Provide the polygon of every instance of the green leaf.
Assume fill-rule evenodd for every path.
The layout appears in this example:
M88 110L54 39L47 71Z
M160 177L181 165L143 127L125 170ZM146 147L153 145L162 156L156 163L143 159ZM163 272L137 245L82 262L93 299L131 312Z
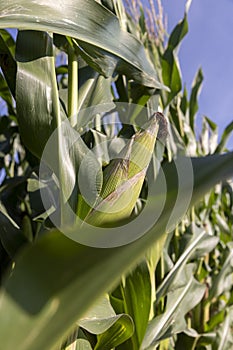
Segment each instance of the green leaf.
M228 309L227 309L224 321L217 333L217 335L215 343L213 345L213 350L224 350L231 349L233 345L232 329L233 319L233 309L232 307Z
M186 246L185 250L178 259L173 267L169 272L157 289L156 296L156 300L159 301L160 297L165 295L167 291L169 291L172 287L172 283L175 279L179 278L179 274L182 269L187 261L193 254L197 254L196 251L199 250L199 255L200 253L200 249L206 253L207 253L208 250L206 250L206 245L211 247L209 249L213 249L216 244L217 244L219 239L215 237L208 236L209 239L206 238L206 234L205 230L201 230L196 227L194 235L187 246ZM213 245L210 245L210 240L212 240L213 237L214 239ZM204 248L203 250L203 246L204 244Z
M16 64L14 57L15 57L15 43L13 39L9 33L5 30L4 29L0 29L0 66L2 70L8 85L13 97L15 97L15 80L17 67Z
M83 339L77 339L76 344L75 350L92 350L92 348L90 344L87 340Z
M215 184L221 180L225 179L230 178L233 170L233 167L230 160L233 155L233 151L223 155L212 155L204 157L196 158L192 158L193 169L194 173L194 188L197 187L193 194L193 201L196 202L198 198L202 197L204 193L208 192L207 187L212 188Z
M218 128L216 122L215 124L212 120L205 116L204 118L208 124L212 132L215 132L217 129Z
M134 334L132 336L124 345L122 345L121 349L139 349L146 331L147 325L148 323L151 305L151 286L150 275L147 263L143 261L143 262L136 267L123 281L120 287L120 296L119 291L113 292L111 299L113 302L120 298L124 312L131 316L134 322L135 328Z
M171 92L167 93L167 97L166 101L165 106L169 104L174 97L178 94L182 87L181 79L181 75L177 59L174 55L173 52L168 49L165 53L162 59L161 63L162 69L162 73L164 84L170 88Z
M227 125L227 126L224 130L222 135L218 146L215 151L215 153L220 153L224 152L227 141L233 129L233 120L232 122Z
M54 210L54 203L56 203L56 198L54 195L55 191L54 190L50 197L49 195L48 196L49 190L49 184L47 183L43 183L43 181L40 181L38 175L35 174L37 173L32 173L30 177L28 178L27 183L27 189L29 197L30 203L30 205L32 212L31 214L33 219L37 219L46 218L50 215L50 211ZM50 198L50 207L47 201L47 211L44 207L43 202L41 197L41 193L46 193L48 199ZM52 175L50 181L53 182L53 177Z
M213 315L205 326L205 331L213 331L217 328L215 327L219 327L219 325L223 323L225 316L225 308L219 312Z
M222 233L225 233L230 235L231 233L231 228L230 228L228 223L226 219L224 219L218 212L214 214L214 216L219 227L221 229Z
M175 167L173 163L162 166L167 182L167 203L159 220L143 236L132 243L120 247L109 249L93 248L78 244L56 231L43 236L31 247L26 249L18 258L14 270L9 278L5 280L4 287L1 293L0 316L0 331L1 345L6 350L11 350L17 347L18 350L51 350L67 335L76 321L85 315L97 298L114 287L119 281L122 274L126 272L142 258L147 250L163 236L177 197L177 181L175 174ZM223 155L215 155L197 159L192 159L193 170L195 178L191 205L199 199L217 182L232 175L233 171L232 167L233 153ZM67 228L66 234L74 238L77 233L76 228ZM157 201L150 207L148 218L155 215ZM107 238L110 234L112 239L121 234L120 228L116 228L112 236L108 228ZM185 199L187 188L184 184L181 201ZM161 186L157 186L157 200L160 201ZM85 235L89 233L90 228L85 228ZM187 178L184 165L184 179ZM97 227L94 231L97 235ZM178 219L173 216L173 220Z
M123 343L133 335L134 331L134 324L131 318L127 315L118 315L118 318L114 324L103 333L101 334L97 337L98 340L96 345L94 349L97 350L110 350Z
M20 134L26 147L34 154L39 157L42 155L45 145L58 123L58 119L60 115L60 110L55 72L55 66L53 54L53 42L51 36L44 32L26 31L19 31L16 46L16 59L18 62L18 67L16 81L16 94L18 121L20 129Z
M65 198L69 198L75 186L75 155L70 153L69 146L72 142L74 132L68 122L62 126L62 121L65 117L60 106L55 71L55 64L53 54L53 42L51 36L45 32L27 31L19 31L16 46L16 58L18 62L18 67L16 81L16 96L18 121L20 129L20 134L24 143L31 152L40 158L44 150L46 143L48 149L50 141L50 148L49 153L45 154L44 158L52 168L58 177L61 183L61 187ZM50 137L56 129L56 135L51 139ZM62 159L67 159L67 162L62 162ZM62 134L66 134L66 138Z
M8 254L11 258L14 258L19 249L26 243L26 239L16 223L12 220L7 213L5 208L4 208L2 203L0 201L0 223L1 227L0 236L0 240L4 248Z
M131 77L141 83L148 86L159 88L165 87L158 81L157 75L152 65L148 60L144 49L142 45L137 39L127 32L123 31L116 16L114 15L103 6L93 0L67 0L55 7L53 2L45 2L41 0L34 2L29 2L26 0L22 0L16 5L14 0L11 0L6 3L1 3L0 8L0 20L2 28L10 28L15 27L21 29L29 29L52 32L75 38L96 50L96 53L105 51L110 55L119 59L115 60L121 71L125 72L129 71Z
M85 315L82 319L80 319L78 323L80 327L81 327L87 330L91 333L96 334L100 334L104 332L109 328L118 320L121 315L116 315L116 314L110 303L108 298L107 295L105 296L100 298L95 304Z
M77 92L78 107L77 110L77 123L75 123L75 130L81 131L90 124L92 125L94 120L95 120L96 114L106 113L113 109L116 105L112 102L111 85L111 78L105 78L91 68L87 66L79 69L78 75L79 85L79 89ZM63 105L67 112L68 89L60 89L59 92L59 96L62 101Z
M0 74L0 98L1 98L6 102L8 109L8 113L14 115L15 113L13 107L12 100L12 96L9 89L6 81L1 73Z
M1 187L0 191L1 207L1 211L3 215L7 217L10 221L10 222L14 227L18 228L22 218L21 215L21 211L16 209L17 207L18 209L19 203L20 203L19 198L24 198L25 194L26 186L26 177L16 176L13 178L5 179L4 183Z
M181 110L184 116L185 114L186 116L186 112L188 108L188 104L187 91L186 87L184 87L183 95L182 96L180 106Z
M53 53L53 41L49 34L44 32L28 31L20 31L17 39L16 56L18 63L18 67L16 83L17 107L18 120L22 139L31 152L40 158L43 152L43 161L54 171L60 182L61 196L61 207L63 202L69 200L73 191L73 196L70 203L74 211L76 211L78 191L76 181L76 174L83 159L86 156L89 162L89 168L83 176L85 176L87 186L92 183L93 174L99 166L97 161L94 155L85 144L78 132L72 128L61 107L58 94ZM101 188L102 172L97 173L96 186ZM66 215L62 207L62 220L67 222L71 219Z
M76 127L84 127L92 120L95 113L95 105L97 108L97 112L107 112L114 108L115 105L112 101L113 98L111 92L111 79L107 77L107 79L100 75L90 67L87 66L80 69L78 73L79 75L79 79L78 102L79 106L78 107L79 112L78 117L78 121Z
M134 324L132 320L128 315L124 314L120 314L116 315L107 297L103 297L97 302L79 322L79 326L87 330L91 333L98 335L95 350L111 349L127 340L133 334L134 330Z
M183 38L184 38L188 31L188 26L187 17L186 13L183 19L183 20L178 23L173 30L169 38L168 45L167 45L170 50L175 50L181 42Z
M93 45L91 45L80 40L76 41L78 40L73 39L74 47L77 54L78 55L80 55L87 64L100 74L107 78L112 76L116 68L117 62L119 60L117 56L115 56L100 48Z
M218 129L216 124L206 117L203 118L202 127L202 131L200 137L200 141L202 149L202 153L203 155L210 154L214 153L216 149L217 145L218 135Z
M233 242L229 242L228 244L227 242L227 250L226 255L224 258L224 262L218 274L214 279L213 277L213 283L209 291L209 300L216 297L220 295L224 292L230 289L233 281L232 273L233 271Z
M167 105L177 94L182 88L181 75L177 56L175 51L185 35L186 35L188 31L188 27L187 16L185 15L183 20L179 23L177 25L174 29L170 36L168 43L167 48L164 53L161 60L162 71L162 75L164 84L170 88L170 92L168 93L166 98L165 105Z
M216 337L216 333L212 332L213 333L207 333L199 334L192 330L193 334L189 334L189 332L179 334L176 343L176 349L178 350L189 349L193 349L198 348L202 346L206 349L206 345L212 345Z
M199 69L195 77L193 82L191 94L189 104L189 119L190 125L193 131L194 131L194 123L195 115L198 109L198 101L197 101L200 91L203 80L203 74L201 69Z
M186 270L186 284L183 288L179 288L175 290L168 293L167 298L166 311L161 315L156 317L149 323L145 337L142 345L142 349L145 349L153 345L157 344L159 340L167 338L171 336L176 333L183 331L187 328L186 323L184 317L188 311L198 304L203 296L205 290L205 286L200 284L193 278L192 273L192 266L187 266L185 270Z
M215 248L219 241L219 238L215 236L213 236L207 233L200 242L197 246L195 251L193 251L190 257L190 260L196 260L206 255L210 252Z

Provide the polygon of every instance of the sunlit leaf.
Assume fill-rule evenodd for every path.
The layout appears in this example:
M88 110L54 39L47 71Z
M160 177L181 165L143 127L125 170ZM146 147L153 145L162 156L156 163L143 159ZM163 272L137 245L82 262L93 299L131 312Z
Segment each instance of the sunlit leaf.
M1 26L4 28L10 28L15 27L21 29L29 29L53 32L75 38L85 45L91 47L91 50L96 48L96 53L105 52L114 57L115 62L121 71L131 76L132 78L145 85L157 88L163 88L162 84L158 82L157 75L151 64L146 57L145 51L141 43L134 37L121 29L118 19L108 10L93 0L67 0L63 3L56 4L52 1L46 2L42 0L35 2L29 2L26 0L21 0L16 6L14 0L11 0L0 5L0 14Z

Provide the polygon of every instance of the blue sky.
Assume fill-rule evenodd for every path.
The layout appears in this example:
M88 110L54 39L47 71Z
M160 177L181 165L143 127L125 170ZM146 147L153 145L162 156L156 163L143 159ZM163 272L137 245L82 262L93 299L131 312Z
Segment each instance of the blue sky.
M180 63L183 79L189 90L198 67L202 67L204 75L204 79L202 91L199 98L199 109L197 119L199 125L201 116L205 115L218 124L221 133L225 126L233 120L233 38L233 0L193 0L188 14L189 32L184 39L179 52ZM183 17L186 0L162 0L163 7L168 19L168 28L169 34L177 22ZM233 137L232 135L228 144L230 149L233 149Z

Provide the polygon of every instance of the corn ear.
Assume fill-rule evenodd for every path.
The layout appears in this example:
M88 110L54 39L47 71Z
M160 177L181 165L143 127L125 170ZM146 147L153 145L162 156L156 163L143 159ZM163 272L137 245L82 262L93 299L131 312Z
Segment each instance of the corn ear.
M119 222L129 217L133 210L139 196L152 155L154 150L156 139L158 135L161 124L161 113L155 113L150 119L144 127L143 130L138 131L128 142L120 153L118 158L112 160L104 170L103 175L103 185L98 199L94 207L87 214L84 221L95 226L110 226L115 225Z

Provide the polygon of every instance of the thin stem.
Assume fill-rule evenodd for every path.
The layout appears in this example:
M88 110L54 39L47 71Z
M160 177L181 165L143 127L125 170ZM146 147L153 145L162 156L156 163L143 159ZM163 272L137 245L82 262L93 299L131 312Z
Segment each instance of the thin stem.
M78 61L77 56L72 46L69 46L68 53L68 116L70 120L71 126L75 126L77 123L78 100Z

